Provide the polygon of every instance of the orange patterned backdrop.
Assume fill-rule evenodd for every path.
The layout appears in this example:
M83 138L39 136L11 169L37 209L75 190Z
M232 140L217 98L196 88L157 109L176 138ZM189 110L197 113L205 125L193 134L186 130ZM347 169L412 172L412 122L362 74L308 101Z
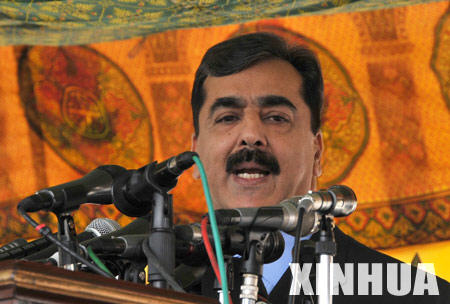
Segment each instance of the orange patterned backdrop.
M295 17L202 29L178 30L121 41L68 47L18 46L0 47L0 228L2 232L2 243L24 236L32 238L37 236L14 211L19 200L39 189L76 179L102 164L118 164L130 169L142 166L154 160L161 160L189 149L192 130L190 103L190 92L195 70L207 48L233 35L258 30L276 32L293 42L306 44L318 54L322 64L325 80L326 109L323 129L326 146L323 162L324 174L319 181L323 187L338 183L345 184L354 189L360 203L356 212L339 223L340 227L364 243L377 248L388 248L450 239L450 102L449 95L450 59L450 17L446 1L391 9L320 16ZM181 178L178 186L174 191L176 222L195 222L206 211L200 183L192 178L189 170ZM84 205L74 215L80 232L94 217L111 217L123 225L132 219L120 214L113 206ZM38 221L56 223L53 215L41 212Z

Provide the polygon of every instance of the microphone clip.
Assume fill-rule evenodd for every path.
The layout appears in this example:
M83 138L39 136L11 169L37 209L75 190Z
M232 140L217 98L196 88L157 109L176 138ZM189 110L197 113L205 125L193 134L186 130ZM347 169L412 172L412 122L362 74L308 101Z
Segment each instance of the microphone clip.
M124 174L116 179L112 187L113 199L113 203L120 212L128 216L135 217L148 215L152 211L154 202L154 196L156 192L163 196L177 184L177 179L173 179L170 184L162 185L154 180L154 176L156 175L158 168L158 164L156 161L136 170L129 170Z

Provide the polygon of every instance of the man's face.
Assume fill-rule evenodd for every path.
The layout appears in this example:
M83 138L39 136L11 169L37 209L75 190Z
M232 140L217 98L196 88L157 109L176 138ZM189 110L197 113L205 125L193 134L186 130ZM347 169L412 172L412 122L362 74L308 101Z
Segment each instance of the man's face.
M262 62L238 73L222 77L207 77L204 83L205 100L199 115L199 135L193 139L193 150L199 154L205 168L215 208L236 208L275 205L282 200L295 195L301 195L314 188L316 177L320 175L320 159L322 148L322 140L320 131L316 136L312 133L310 125L310 111L301 95L302 78L293 66L286 61L274 59Z

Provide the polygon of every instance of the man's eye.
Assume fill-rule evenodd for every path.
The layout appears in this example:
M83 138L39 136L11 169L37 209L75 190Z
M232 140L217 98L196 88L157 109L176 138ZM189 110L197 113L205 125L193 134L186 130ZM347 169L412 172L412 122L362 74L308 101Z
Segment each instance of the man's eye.
M265 119L271 122L281 123L284 122L290 122L288 121L290 120L285 117L278 115L268 115L270 116L266 116Z
M229 123L237 121L239 118L238 116L234 115L225 115L227 116L223 116L215 120L217 121L214 122L219 123Z

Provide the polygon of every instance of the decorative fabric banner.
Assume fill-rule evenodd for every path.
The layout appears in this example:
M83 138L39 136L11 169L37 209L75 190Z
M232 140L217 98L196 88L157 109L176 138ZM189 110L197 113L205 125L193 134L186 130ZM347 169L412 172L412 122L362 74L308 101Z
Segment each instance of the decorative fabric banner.
M304 0L300 1L284 0L269 1L211 0L113 0L103 1L81 0L59 0L45 1L39 0L17 1L10 1L0 0L0 45L76 45L124 39L175 29L199 27L207 27L267 19L300 15L325 14L371 10L430 2L440 0Z
M2 242L25 236L37 236L14 211L18 201L37 190L76 179L103 164L117 164L133 170L156 160L162 160L189 149L193 130L190 106L190 94L195 70L207 48L229 37L252 31L270 31L283 36L290 41L307 45L318 54L324 72L326 105L323 129L325 144L321 185L346 184L356 191L359 203L357 211L349 217L339 221L339 227L370 247L385 248L450 239L450 130L449 73L450 23L447 2L435 2L426 4L390 9L319 16L295 17L205 29L178 30L128 40L79 46L50 47L46 46L9 46L0 48L0 103L0 228L3 232ZM189 171L183 174L174 192L174 207L178 222L195 222L206 210L200 182L193 180ZM74 214L79 233L94 217L113 217L123 225L132 219L120 214L113 206L84 205ZM39 222L55 222L55 216L42 212L38 214Z

